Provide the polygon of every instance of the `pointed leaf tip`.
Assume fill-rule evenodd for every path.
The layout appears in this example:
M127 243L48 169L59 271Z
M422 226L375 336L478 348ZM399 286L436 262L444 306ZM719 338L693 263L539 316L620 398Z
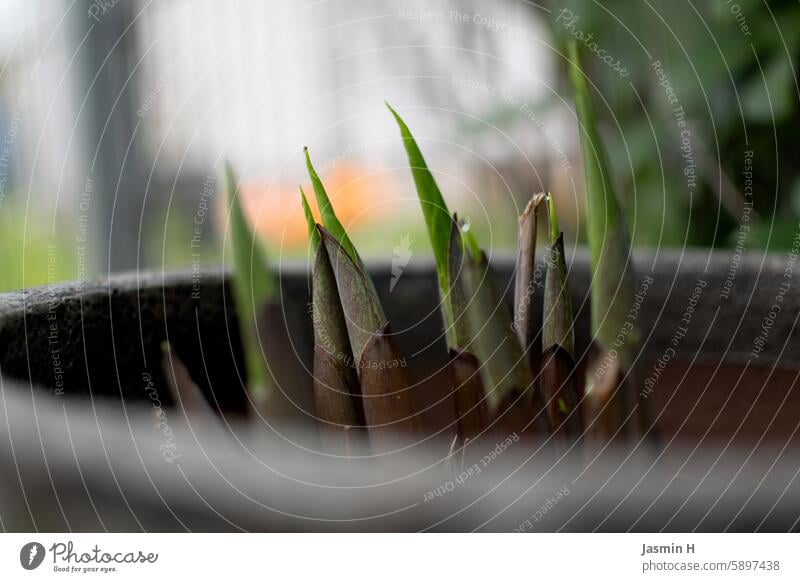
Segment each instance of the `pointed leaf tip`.
M301 197L301 201L308 228L312 251L315 252L319 245L320 241L320 237L316 227L316 221L314 217L302 186L299 187Z
M551 243L555 243L559 236L560 232L554 201L554 196L548 192L547 196L548 204L548 208L550 227Z
M554 345L562 346L573 358L576 358L572 306L568 282L563 240L563 233L559 232L555 240L549 249L543 303L542 345L545 350Z
M275 301L279 293L279 284L277 275L269 266L263 246L247 220L238 195L237 181L231 163L225 162L225 174L231 225L231 245L233 253L233 271L234 303L241 334L246 367L248 388L254 396L262 397L272 389L271 377L267 371L256 329L256 314L261 312L266 305Z
M344 227L335 213L327 193L321 180L313 167L307 147L304 150L307 169L315 195L323 224L328 231L336 238L353 261L360 263L360 259Z

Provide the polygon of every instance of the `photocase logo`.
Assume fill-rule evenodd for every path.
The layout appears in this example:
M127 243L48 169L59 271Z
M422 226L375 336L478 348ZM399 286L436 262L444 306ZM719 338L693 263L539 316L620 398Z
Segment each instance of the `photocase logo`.
M412 241L409 235L404 235L401 239L399 245L393 248L393 256L391 264L391 269L390 292L392 292L403 272L405 267L407 266L413 254L410 248Z
M34 570L43 562L45 555L45 549L43 545L37 542L29 542L23 546L20 552L20 562L23 568L27 570Z

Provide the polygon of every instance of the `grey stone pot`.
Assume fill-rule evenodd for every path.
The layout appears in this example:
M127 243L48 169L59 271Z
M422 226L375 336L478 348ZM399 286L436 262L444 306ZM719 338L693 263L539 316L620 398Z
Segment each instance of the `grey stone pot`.
M783 289L792 276L787 257L662 253L635 257L641 304L635 316L643 333L641 359L649 381L649 396L662 442L660 451L605 451L595 457L584 454L555 455L548 447L516 444L491 460L491 466L462 480L442 472L443 439L432 438L410 451L380 459L335 459L320 453L292 426L271 427L257 440L237 420L245 405L238 333L225 277L214 272L122 275L100 283L58 285L0 296L0 369L2 376L0 463L5 478L0 497L0 517L5 530L79 530L524 530L785 530L798 528L800 456L796 452L800 397L795 387L800 361L797 324L800 297ZM409 265L390 293L391 266L374 264L372 272L399 343L418 378L435 377L445 358L435 280L431 264ZM160 369L160 342L167 337L213 405L223 413L220 426L199 426L171 407ZM297 363L310 369L311 331L307 309L309 282L303 266L283 269L282 288L285 321L297 348ZM579 252L572 257L570 273L580 354L588 348L588 258ZM493 261L498 282L510 293L514 261L500 257ZM442 382L431 381L423 396L446 425L446 411L437 409ZM168 440L153 413L156 403L170 421ZM300 392L310 387L310 375L300 372L296 379ZM531 310L540 314L541 289L531 294Z

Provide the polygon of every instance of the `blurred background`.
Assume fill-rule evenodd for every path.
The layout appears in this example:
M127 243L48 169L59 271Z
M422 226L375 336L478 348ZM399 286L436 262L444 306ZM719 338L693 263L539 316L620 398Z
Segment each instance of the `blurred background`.
M583 173L563 46L568 37L581 43L614 173L634 244L640 247L708 247L755 251L791 248L800 215L798 44L800 40L800 3L795 0L652 0L486 1L213 0L2 0L0 18L0 289L7 290L142 268L198 268L225 263L227 214L219 179L225 159L236 167L248 213L275 261L306 259L307 241L297 188L307 181L301 150L306 144L337 208L363 255L425 261L430 248L397 128L383 103L389 101L411 126L450 206L468 217L491 253L513 249L518 212L534 192L553 191L569 241L580 244L583 237Z

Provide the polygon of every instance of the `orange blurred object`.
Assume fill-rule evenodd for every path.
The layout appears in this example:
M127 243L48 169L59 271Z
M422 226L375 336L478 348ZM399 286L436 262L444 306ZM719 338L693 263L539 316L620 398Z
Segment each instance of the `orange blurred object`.
M308 231L301 205L298 185L279 185L270 187L260 183L243 182L239 189L245 211L257 233L273 248L296 249L308 244ZM385 173L371 171L364 167L351 163L339 163L327 172L321 173L322 180L337 216L348 231L355 230L361 225L375 219L378 214L386 214L385 206L377 213L378 203L390 195L390 183ZM319 222L319 212L311 183L302 184L313 213Z

